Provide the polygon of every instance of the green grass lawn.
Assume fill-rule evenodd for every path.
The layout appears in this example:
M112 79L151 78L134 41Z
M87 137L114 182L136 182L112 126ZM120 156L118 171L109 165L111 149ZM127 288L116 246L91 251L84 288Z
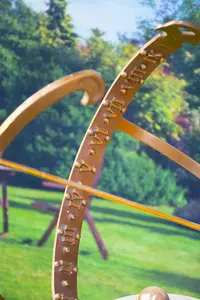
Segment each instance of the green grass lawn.
M88 228L87 223L84 223L80 248L79 265L79 299L84 300L109 300L139 292L145 287L152 285L160 286L170 293L177 293L200 298L200 234L191 230L187 230L160 219L114 203L99 199L94 199L91 211L97 226L109 251L110 256L108 261L103 261L91 233ZM51 300L51 272L52 250L55 230L48 241L42 248L38 248L36 244L51 220L52 215L36 211L31 209L31 203L36 200L45 201L52 204L60 204L62 197L62 193L50 192L9 187L8 192L10 202L9 213L9 235L0 240L0 251L1 255L0 270L0 293L8 300ZM166 212L172 212L171 208L163 207L162 210Z

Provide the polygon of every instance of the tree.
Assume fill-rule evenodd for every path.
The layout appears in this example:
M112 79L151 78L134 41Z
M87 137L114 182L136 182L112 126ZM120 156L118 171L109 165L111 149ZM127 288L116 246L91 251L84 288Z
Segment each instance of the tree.
M56 47L57 46L64 46L71 47L75 45L78 35L73 32L73 26L71 23L72 19L70 15L66 13L68 2L65 0L50 0L47 4L48 7L45 14L41 14L39 30L41 38L41 41L45 44Z
M104 34L106 34L97 28L93 28L95 29L91 29L92 33L90 37L85 40L85 44L78 46L81 56L84 61L86 68L93 69L99 72L103 78L106 84L107 88L109 88L116 76L118 71L117 68L118 61L118 57L116 51L116 47L110 42L104 40Z
M143 87L138 92L136 96L129 106L125 117L145 129L168 141L172 138L175 140L179 140L183 130L181 126L176 123L176 116L180 114L186 105L184 98L185 94L184 89L186 84L183 79L178 79L173 73L169 71L169 65L166 63L158 67L146 81ZM117 53L119 57L117 67L119 73L125 65L138 50L137 41L131 42L129 40L123 39L121 43L118 46Z
M130 138L129 136L124 136L123 133L118 132L107 148L105 160L105 167L102 173L102 179L99 185L99 188L113 194L147 205L160 205L183 206L187 203L185 197L185 189L177 185L176 180L176 175L170 171L164 170L160 167L156 165L154 161L148 157L145 153L140 153L140 155L136 152L138 143Z
M200 84L199 86L200 74L199 64L200 58L200 44L194 47L189 44L185 44L183 48L182 48L169 58L169 62L170 68L178 78L186 80L184 97L187 108L183 110L180 114L187 122L190 121L189 129L184 129L180 143L175 143L172 139L172 143L177 147L198 161L199 161L199 155L198 155L200 146L199 133L195 124L199 126L200 114L199 102ZM143 20L140 24L140 29L145 41L153 36L155 33L151 28L160 23L163 23L175 19L188 21L196 25L200 26L200 9L199 0L179 0L174 2L173 0L162 0L160 6L155 11L155 19L148 21ZM160 159L160 155L154 155L154 159L155 159L164 166L176 171L178 177L178 181L184 186L188 186L188 194L190 198L200 198L199 190L197 184L197 179L181 168L177 168L174 163L171 163L165 159Z
M12 0L2 0L0 3L0 13L3 14L8 12L12 5Z
M21 70L20 75L22 75L24 69L25 61L32 60L34 56L30 56L31 49L34 49L37 43L37 36L36 32L37 26L37 15L20 0L14 1L5 1L7 5L2 8L3 4L1 1L1 9L4 9L4 13L1 14L0 27L0 52L1 56L0 67L0 81L1 99L0 103L1 107L9 113L17 103L20 103L20 98L18 98L19 88L19 70ZM15 97L15 101L13 102L12 96ZM20 84L23 84L22 79ZM11 93L12 90L13 96Z
M39 14L35 12L27 6L20 0L12 2L3 15L0 24L0 53L2 58L0 62L0 93L1 97L0 106L0 116L1 122L18 106L27 98L51 82L63 76L83 69L83 63L79 56L79 52L74 49L69 48L65 49L58 47L54 48L41 43L39 34L37 30L39 21ZM65 120L68 108L64 104L65 101L58 104L39 116L28 125L12 143L5 152L5 158L9 159L38 168L47 169L51 172L57 171L59 175L60 169L51 164L52 160L61 165L61 157L67 156L63 149L67 150L64 146L58 150L60 144L60 140L67 141L64 137L69 125ZM71 108L75 105L73 100L78 98L73 95L72 99ZM28 179L24 177L24 185ZM65 112L65 117L62 113Z

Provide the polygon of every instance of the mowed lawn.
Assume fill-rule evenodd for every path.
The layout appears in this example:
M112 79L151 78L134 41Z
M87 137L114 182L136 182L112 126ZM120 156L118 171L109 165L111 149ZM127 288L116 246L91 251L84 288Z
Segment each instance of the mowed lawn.
M79 300L109 300L139 292L145 287L153 285L160 286L170 293L177 293L200 298L200 233L185 229L174 225L168 222L109 201L94 199L92 205L91 212L95 220L98 229L106 245L110 255L108 261L103 261L87 224L84 222L80 248L79 265ZM62 193L51 192L9 187L8 192L10 202L9 213L9 235L0 240L0 293L8 300L51 300L51 274L52 250L55 230L48 241L41 249L35 245L52 219L51 214L36 211L31 208L31 203L36 200L43 201L50 204L59 204L62 199ZM162 211L171 212L172 208L162 207ZM0 220L2 225L2 212Z

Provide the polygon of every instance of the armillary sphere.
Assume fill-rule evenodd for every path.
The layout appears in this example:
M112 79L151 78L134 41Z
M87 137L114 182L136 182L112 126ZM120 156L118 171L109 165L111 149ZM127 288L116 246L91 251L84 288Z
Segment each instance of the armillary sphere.
M61 206L57 227L54 247L52 277L52 299L69 300L78 300L77 288L78 254L83 218L89 195L93 195L133 207L194 229L200 231L200 225L156 211L147 207L95 189L91 187L102 160L107 145L111 139L114 131L119 130L139 140L163 154L200 179L200 164L172 146L123 118L123 116L136 93L143 84L148 76L175 51L182 47L183 43L187 42L195 45L200 42L200 28L188 22L182 21L171 21L165 24L159 25L154 29L163 31L145 44L133 57L118 76L105 96L90 124L77 154L68 180L64 179L1 159L0 163L39 177L47 179L67 186ZM83 71L70 76L65 77L47 86L28 99L9 116L0 127L0 150L1 156L9 144L14 138L36 115L66 95L76 90L84 89L86 93L82 100L82 105L89 105L95 103L103 97L105 87L102 79L95 71ZM153 299L168 300L169 296L161 289L157 287L146 288L139 296L128 297L123 299L137 299L142 300ZM184 296L170 294L170 299L185 299Z

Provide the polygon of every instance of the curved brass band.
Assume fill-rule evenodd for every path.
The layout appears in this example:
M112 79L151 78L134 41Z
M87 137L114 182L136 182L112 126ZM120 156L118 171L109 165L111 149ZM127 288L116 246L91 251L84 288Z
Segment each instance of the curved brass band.
M120 119L137 91L147 78L159 64L163 62L169 55L181 47L183 42L191 42L193 45L200 41L199 32L200 34L200 28L186 22L180 22L175 21L162 25L158 26L157 29L165 31L165 34L159 34L141 48L135 55L116 79L106 95L95 115L82 142L71 171L69 181L80 182L84 185L91 186L93 182L95 174L99 166L101 158L112 135L117 128ZM54 248L52 278L52 287L53 299L74 300L78 298L77 293L78 251L85 208L88 198L88 188L84 191L79 188L66 187L58 222ZM181 26L189 30L190 31L181 31ZM112 195L106 195L110 197L115 197Z
M118 203L127 206L131 207L136 209L159 217L172 222L182 225L195 230L200 231L200 225L194 223L177 217L166 214L156 210L126 199L107 193L93 188L88 186L79 184L75 182L53 175L22 165L6 160L0 158L0 164L6 166L33 176L53 182L62 185L67 186L84 191L91 195L94 195L98 197Z
M158 151L166 156L184 168L197 177L200 178L200 164L195 161L185 154L174 147L165 142L161 140L155 136L139 127L132 123L122 118L120 118L117 124L117 130L119 130L137 139Z
M0 157L1 157L6 148L10 143L23 128L41 112L47 108L52 105L65 96L75 91L84 89L85 93L81 101L83 105L90 105L95 103L100 100L103 96L105 92L105 85L103 80L97 72L90 70L81 71L62 78L48 85L33 95L24 102L4 121L0 127Z

